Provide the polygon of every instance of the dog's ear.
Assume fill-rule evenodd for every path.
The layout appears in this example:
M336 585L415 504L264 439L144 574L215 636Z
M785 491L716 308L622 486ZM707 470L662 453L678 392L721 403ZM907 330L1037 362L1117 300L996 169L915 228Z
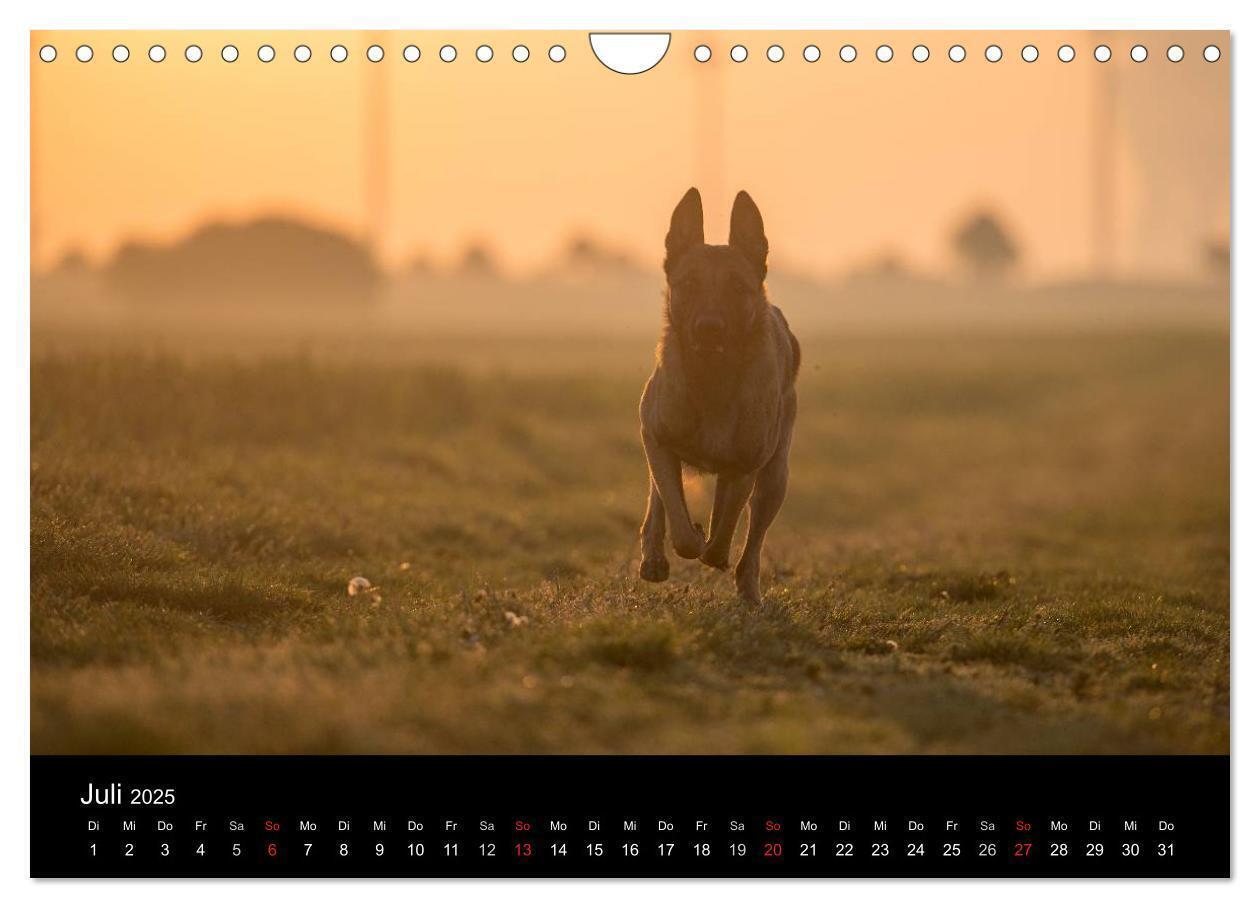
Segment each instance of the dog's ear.
M684 195L675 208L665 242L666 248L665 270L667 274L682 256L694 247L704 243L703 212L700 192L693 186Z
M757 271L761 280L765 279L767 272L768 242L765 235L763 221L758 208L747 192L741 190L734 200L730 222L729 245L744 255Z

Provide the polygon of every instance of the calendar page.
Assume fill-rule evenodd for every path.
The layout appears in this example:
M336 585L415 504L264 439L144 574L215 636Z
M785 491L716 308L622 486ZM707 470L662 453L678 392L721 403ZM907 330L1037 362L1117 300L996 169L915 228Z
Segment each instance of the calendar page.
M1230 34L1199 31L59 31L30 33L30 705L34 876L1229 876L1230 604Z

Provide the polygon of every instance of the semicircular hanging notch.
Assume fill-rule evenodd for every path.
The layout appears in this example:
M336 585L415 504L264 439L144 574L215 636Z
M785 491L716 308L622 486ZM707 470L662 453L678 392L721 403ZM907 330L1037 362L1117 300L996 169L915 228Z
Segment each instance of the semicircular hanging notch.
M629 75L641 74L655 67L664 57L670 46L671 33L627 32L589 33L590 46L597 59L607 68L620 74Z

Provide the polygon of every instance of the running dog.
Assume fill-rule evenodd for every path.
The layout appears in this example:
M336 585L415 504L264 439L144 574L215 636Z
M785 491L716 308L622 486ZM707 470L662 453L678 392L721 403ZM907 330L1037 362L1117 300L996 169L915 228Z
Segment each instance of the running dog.
M766 534L781 506L787 491L789 452L797 409L795 382L800 366L800 347L780 309L768 302L765 286L768 246L761 214L748 193L741 191L734 200L727 245L705 244L701 193L691 187L675 208L665 240L666 304L655 366L644 390L638 411L650 482L646 515L640 531L642 550L640 577L656 583L668 579L670 569L665 550L666 529L676 554L724 571L728 566L732 540L742 509L750 507L745 543L735 571L738 592L749 603L761 604L760 556ZM707 534L690 517L682 483L683 467L717 475L714 503Z

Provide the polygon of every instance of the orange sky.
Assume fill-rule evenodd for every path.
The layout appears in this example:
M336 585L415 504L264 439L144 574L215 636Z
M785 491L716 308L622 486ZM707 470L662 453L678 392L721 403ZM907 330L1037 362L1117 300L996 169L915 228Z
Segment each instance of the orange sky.
M693 183L706 195L710 241L723 241L731 196L744 187L759 201L777 262L821 274L894 252L914 266L940 269L949 261L946 237L961 215L981 205L995 207L1008 222L1033 276L1082 272L1098 261L1096 196L1113 191L1115 261L1120 272L1188 273L1199 267L1204 241L1226 235L1229 219L1229 42L1222 32L788 32L676 33L662 63L641 76L616 75L596 61L582 32L37 32L32 34L32 251L38 268L76 248L102 260L127 238L161 241L179 237L205 221L286 212L371 239L384 263L395 266L418 253L449 261L471 241L482 240L514 271L538 267L580 230L655 263L672 204ZM714 49L713 61L697 64L691 50L702 41ZM1054 50L1064 42L1076 46L1077 60L1060 64ZM1164 51L1174 41L1187 49L1183 63L1168 63ZM1127 54L1135 42L1149 47L1150 60L1136 65ZM964 63L949 63L946 49L956 42L968 47ZM1222 61L1209 65L1200 55L1209 42L1222 47ZM96 50L92 63L77 63L73 49L84 42ZM736 42L749 48L749 60L736 65L726 54ZM1041 50L1036 64L1021 62L1018 50L1031 42ZM193 42L206 52L200 63L186 63L182 49ZM440 63L437 49L448 42L460 51L455 63ZM800 49L811 42L823 49L819 63L805 63ZM423 51L419 63L404 63L400 50L413 42ZM225 42L240 48L240 60L228 65L218 55ZM896 51L892 63L875 62L874 49L885 42ZM368 63L364 50L374 42L386 49L383 63ZM841 63L837 50L847 42L859 49L856 63ZM109 50L121 42L132 50L128 63L114 63ZM305 42L314 50L310 63L296 63L292 48ZM765 48L777 42L787 51L782 63L767 62ZM510 48L521 42L531 49L528 63L513 62ZM36 52L45 43L57 47L57 61L42 64ZM255 54L260 44L274 45L277 59L264 65ZM145 54L153 43L166 47L166 61L152 64ZM1091 58L1099 42L1114 49L1110 64ZM568 48L563 64L546 59L552 43ZM1003 61L986 63L984 46L1001 45ZM345 64L328 57L337 42L351 51ZM474 59L479 43L495 48L491 63ZM926 64L910 58L918 42L932 50Z

